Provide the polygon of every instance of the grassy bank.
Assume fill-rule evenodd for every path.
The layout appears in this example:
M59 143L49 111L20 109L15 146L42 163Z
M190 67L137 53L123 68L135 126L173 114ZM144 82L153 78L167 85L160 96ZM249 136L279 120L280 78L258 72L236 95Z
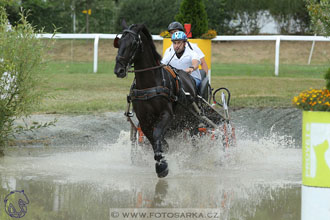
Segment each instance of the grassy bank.
M301 91L310 88L321 88L325 86L323 75L330 64L330 44L326 42L316 42L311 65L307 65L310 50L312 42L281 42L279 77L274 77L275 42L263 41L243 42L212 42L212 88L227 87L232 93L231 107L291 107L291 99ZM133 73L124 79L117 79L113 73L115 56L118 51L112 47L113 40L100 40L98 55L99 62L97 75L93 73L93 52L94 40L57 40L53 49L48 53L51 60L45 70L40 72L43 78L48 79L47 83L41 84L39 88L48 94L48 98L44 99L41 106L34 111L41 113L89 113L124 110L126 103L126 99L133 77ZM155 41L158 52L162 53L162 42Z
M99 71L96 75L92 73L93 66L91 62L51 62L45 70L41 74L43 78L47 79L47 83L40 85L40 89L49 94L48 98L44 99L41 106L35 110L39 113L89 113L124 110L126 103L126 99L133 77L133 73L124 79L116 78L113 72L114 62L101 62L99 65ZM311 87L316 88L320 88L324 87L325 83L322 77L323 73L327 66L309 66L287 65L283 67L280 73L280 77L273 77L273 68L258 64L213 64L212 77L212 88L224 87L228 88L232 94L231 106L236 108L243 107L291 107L291 99L301 91Z
M238 64L234 63L230 64L216 63L212 63L212 76L243 76L266 77L274 77L274 64ZM327 69L330 67L330 65L308 65L286 64L280 65L279 77L306 78L322 78ZM66 62L60 61L54 62L48 62L47 68L43 72L46 74L75 74L79 73L82 74L93 73L93 62ZM113 75L114 64L113 60L108 62L99 62L98 67L98 74L108 74Z

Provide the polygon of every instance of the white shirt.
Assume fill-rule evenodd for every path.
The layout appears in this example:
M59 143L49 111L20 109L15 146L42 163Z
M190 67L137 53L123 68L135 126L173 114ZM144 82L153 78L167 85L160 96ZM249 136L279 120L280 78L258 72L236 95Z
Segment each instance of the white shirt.
M168 48L165 52L164 56L161 62L166 65L168 65L167 64L172 66L175 68L183 70L192 66L192 61L193 59L198 60L198 61L200 65L200 58L197 53L190 49L188 49L187 44L183 54L180 58L180 59L175 55L175 51L173 48L173 44L172 46ZM200 80L201 80L201 76L198 68L191 73L191 76Z
M204 58L206 56L204 54L200 49L196 43L191 43L189 42L192 48L193 48L193 52L194 51L198 54L200 59ZM190 48L187 44L186 47L190 49Z
M205 55L200 49L196 43L193 43L189 42L189 43L191 46L194 52L195 52L199 55L199 59L201 59L205 57ZM173 45L172 43L170 47L166 49L165 53L169 50L174 50ZM186 49L192 50L191 49L188 45L188 41L186 44Z

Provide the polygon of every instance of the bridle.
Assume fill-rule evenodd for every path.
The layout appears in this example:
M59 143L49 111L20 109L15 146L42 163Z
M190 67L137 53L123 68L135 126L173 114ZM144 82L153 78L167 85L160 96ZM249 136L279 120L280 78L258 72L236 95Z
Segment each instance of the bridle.
M142 41L140 36L141 35L130 29L136 25L131 25L129 28L124 30L121 37L125 36L127 34L131 35L133 38L134 39L132 43L132 51L130 52L129 59L125 68L125 72L142 72L150 70L152 70L160 68L164 66L163 64L156 66L143 69L135 70L127 70L131 68L135 58L135 56L139 48L144 49L140 46L142 45ZM115 48L119 48L119 42L120 38L117 36L120 34L117 34L116 39L115 37L113 45ZM126 61L128 60L125 57L117 55L119 63L121 60Z
M127 62L127 67L126 65L125 70L130 69L134 61L135 57L136 54L139 48L141 48L142 42L139 34L132 30L130 29L135 26L133 25L132 25L127 29L125 29L122 33L122 37L123 37L128 34L129 35L130 35L133 37L132 48L128 59L122 56L117 56L119 62L122 60ZM114 41L114 46L115 48L119 48L119 40L118 33Z
M130 103L137 100L147 100L151 99L155 97L161 96L166 98L172 102L177 101L177 97L172 90L173 90L172 86L172 82L170 79L169 87L166 83L165 77L165 73L168 72L175 80L176 90L178 94L179 88L179 81L177 76L170 67L160 63L156 66L135 70L129 70L134 62L136 54L139 49L143 52L143 47L141 37L138 32L133 31L132 28L136 25L132 25L127 29L122 32L122 38L127 35L131 35L133 37L133 41L126 45L122 45L123 47L126 46L130 47L129 56L125 57L120 55L124 54L125 56L128 51L119 51L116 60L117 64L124 64L120 61L124 61L127 66L123 68L127 77L127 72L136 72L134 73L163 68L160 72L162 79L162 85L157 84L153 87L138 89L136 87L136 82L135 79L131 87L130 93L127 99L128 103L128 109L126 113L127 116L130 117L129 114ZM114 48L120 48L119 42L120 44L118 34L114 41ZM120 70L123 70L122 66Z

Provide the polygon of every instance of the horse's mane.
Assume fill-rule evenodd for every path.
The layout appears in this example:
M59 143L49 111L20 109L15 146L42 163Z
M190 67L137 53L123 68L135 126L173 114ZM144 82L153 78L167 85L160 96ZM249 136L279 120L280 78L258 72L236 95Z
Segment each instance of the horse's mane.
M141 26L141 31L145 36L147 40L148 41L149 41L152 51L153 55L156 59L156 61L160 62L162 58L160 54L157 51L155 45L153 41L152 36L149 31L144 24L142 24L138 26Z

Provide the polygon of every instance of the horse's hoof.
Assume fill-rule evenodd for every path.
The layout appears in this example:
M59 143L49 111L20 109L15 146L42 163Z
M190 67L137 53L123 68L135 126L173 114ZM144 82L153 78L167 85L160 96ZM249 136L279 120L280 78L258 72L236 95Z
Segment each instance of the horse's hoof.
M166 170L160 173L157 173L158 178L163 178L167 176L169 172L168 167Z
M156 165L156 171L157 175L159 178L163 178L167 176L169 172L168 165L166 161L164 159L163 161L157 162Z

